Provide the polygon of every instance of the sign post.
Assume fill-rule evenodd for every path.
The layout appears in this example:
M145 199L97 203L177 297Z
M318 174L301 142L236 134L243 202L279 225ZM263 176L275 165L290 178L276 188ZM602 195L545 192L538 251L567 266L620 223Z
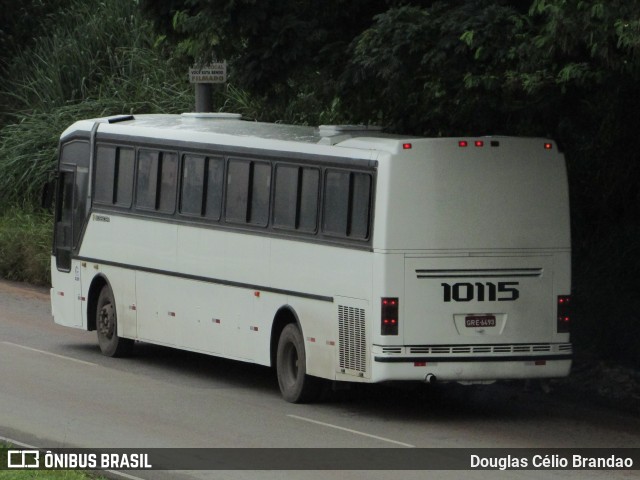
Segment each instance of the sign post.
M227 65L225 61L220 63L213 63L202 67L189 69L189 79L190 83L195 84L195 110L197 113L212 112L213 89L211 85L225 83L227 75Z

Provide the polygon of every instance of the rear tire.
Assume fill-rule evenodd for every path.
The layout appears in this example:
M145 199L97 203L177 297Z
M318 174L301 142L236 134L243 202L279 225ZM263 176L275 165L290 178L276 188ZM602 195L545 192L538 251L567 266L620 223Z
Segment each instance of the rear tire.
M109 286L105 285L102 289L98 298L96 313L96 327L99 346L103 355L111 357L122 357L130 355L133 349L134 341L130 339L123 338L118 336L118 326L117 321L116 306L113 294Z
M306 356L302 334L296 324L288 324L283 330L279 338L276 363L278 382L283 398L287 401L293 403L305 403L317 400L321 392L321 380L306 374Z

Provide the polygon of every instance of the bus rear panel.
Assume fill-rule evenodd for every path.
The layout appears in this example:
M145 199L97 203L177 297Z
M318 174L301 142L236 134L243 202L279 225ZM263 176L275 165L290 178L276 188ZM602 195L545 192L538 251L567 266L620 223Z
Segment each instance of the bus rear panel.
M554 144L543 139L493 138L489 139L441 139L410 142L410 147L390 156L389 162L381 162L379 179L374 242L377 278L376 337L372 348L374 381L405 380L488 382L500 379L536 378L565 376L569 373L572 349L568 333L570 294L570 239L567 179L563 156ZM392 310L387 306L391 300L396 303Z

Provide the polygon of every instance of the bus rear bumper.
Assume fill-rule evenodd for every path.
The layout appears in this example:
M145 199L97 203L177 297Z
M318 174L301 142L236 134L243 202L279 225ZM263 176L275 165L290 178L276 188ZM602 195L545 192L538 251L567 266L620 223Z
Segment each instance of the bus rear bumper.
M371 382L395 381L490 382L495 380L564 377L569 375L572 362L572 355L564 355L528 356L507 356L488 359L484 358L474 359L428 359L417 357L406 357L374 356Z

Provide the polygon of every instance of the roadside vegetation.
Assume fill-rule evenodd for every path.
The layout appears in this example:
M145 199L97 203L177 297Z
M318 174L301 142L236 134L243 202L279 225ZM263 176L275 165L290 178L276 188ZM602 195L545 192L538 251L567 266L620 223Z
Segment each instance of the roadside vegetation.
M49 213L41 211L31 211L15 207L4 211L0 218L0 277L10 280L27 282L37 285L48 285L50 280L50 267L52 231L52 219Z
M112 0L94 3L77 0L69 2L41 2L34 0L16 8L14 3L0 2L0 8L13 14L14 30L0 32L0 46L4 47L0 66L0 228L0 277L42 285L49 285L52 214L41 208L41 196L44 184L54 179L57 144L61 132L75 120L126 113L173 113L190 110L193 103L192 90L184 80L184 69L173 61L160 45L149 21L143 18L136 2L128 0ZM42 36L31 37L33 31L40 32ZM27 36L20 27L29 28Z
M18 6L10 0L0 0L9 22L0 35L0 276L42 284L47 284L51 215L38 209L42 185L52 179L58 135L75 119L126 113L181 112L193 109L192 87L186 81L187 66L216 59L229 61L229 84L216 92L215 107L237 112L250 119L305 124L362 122L382 125L395 132L434 136L502 134L553 137L562 146L568 159L572 212L574 300L574 338L578 358L605 360L640 369L640 298L636 287L640 261L640 151L633 141L640 129L640 0L529 0L468 0L464 1L380 0L353 2L348 0L256 2L252 0L173 0L169 2L122 0L87 2L80 0L26 0Z
M81 471L71 470L0 470L0 480L99 480L106 478Z

